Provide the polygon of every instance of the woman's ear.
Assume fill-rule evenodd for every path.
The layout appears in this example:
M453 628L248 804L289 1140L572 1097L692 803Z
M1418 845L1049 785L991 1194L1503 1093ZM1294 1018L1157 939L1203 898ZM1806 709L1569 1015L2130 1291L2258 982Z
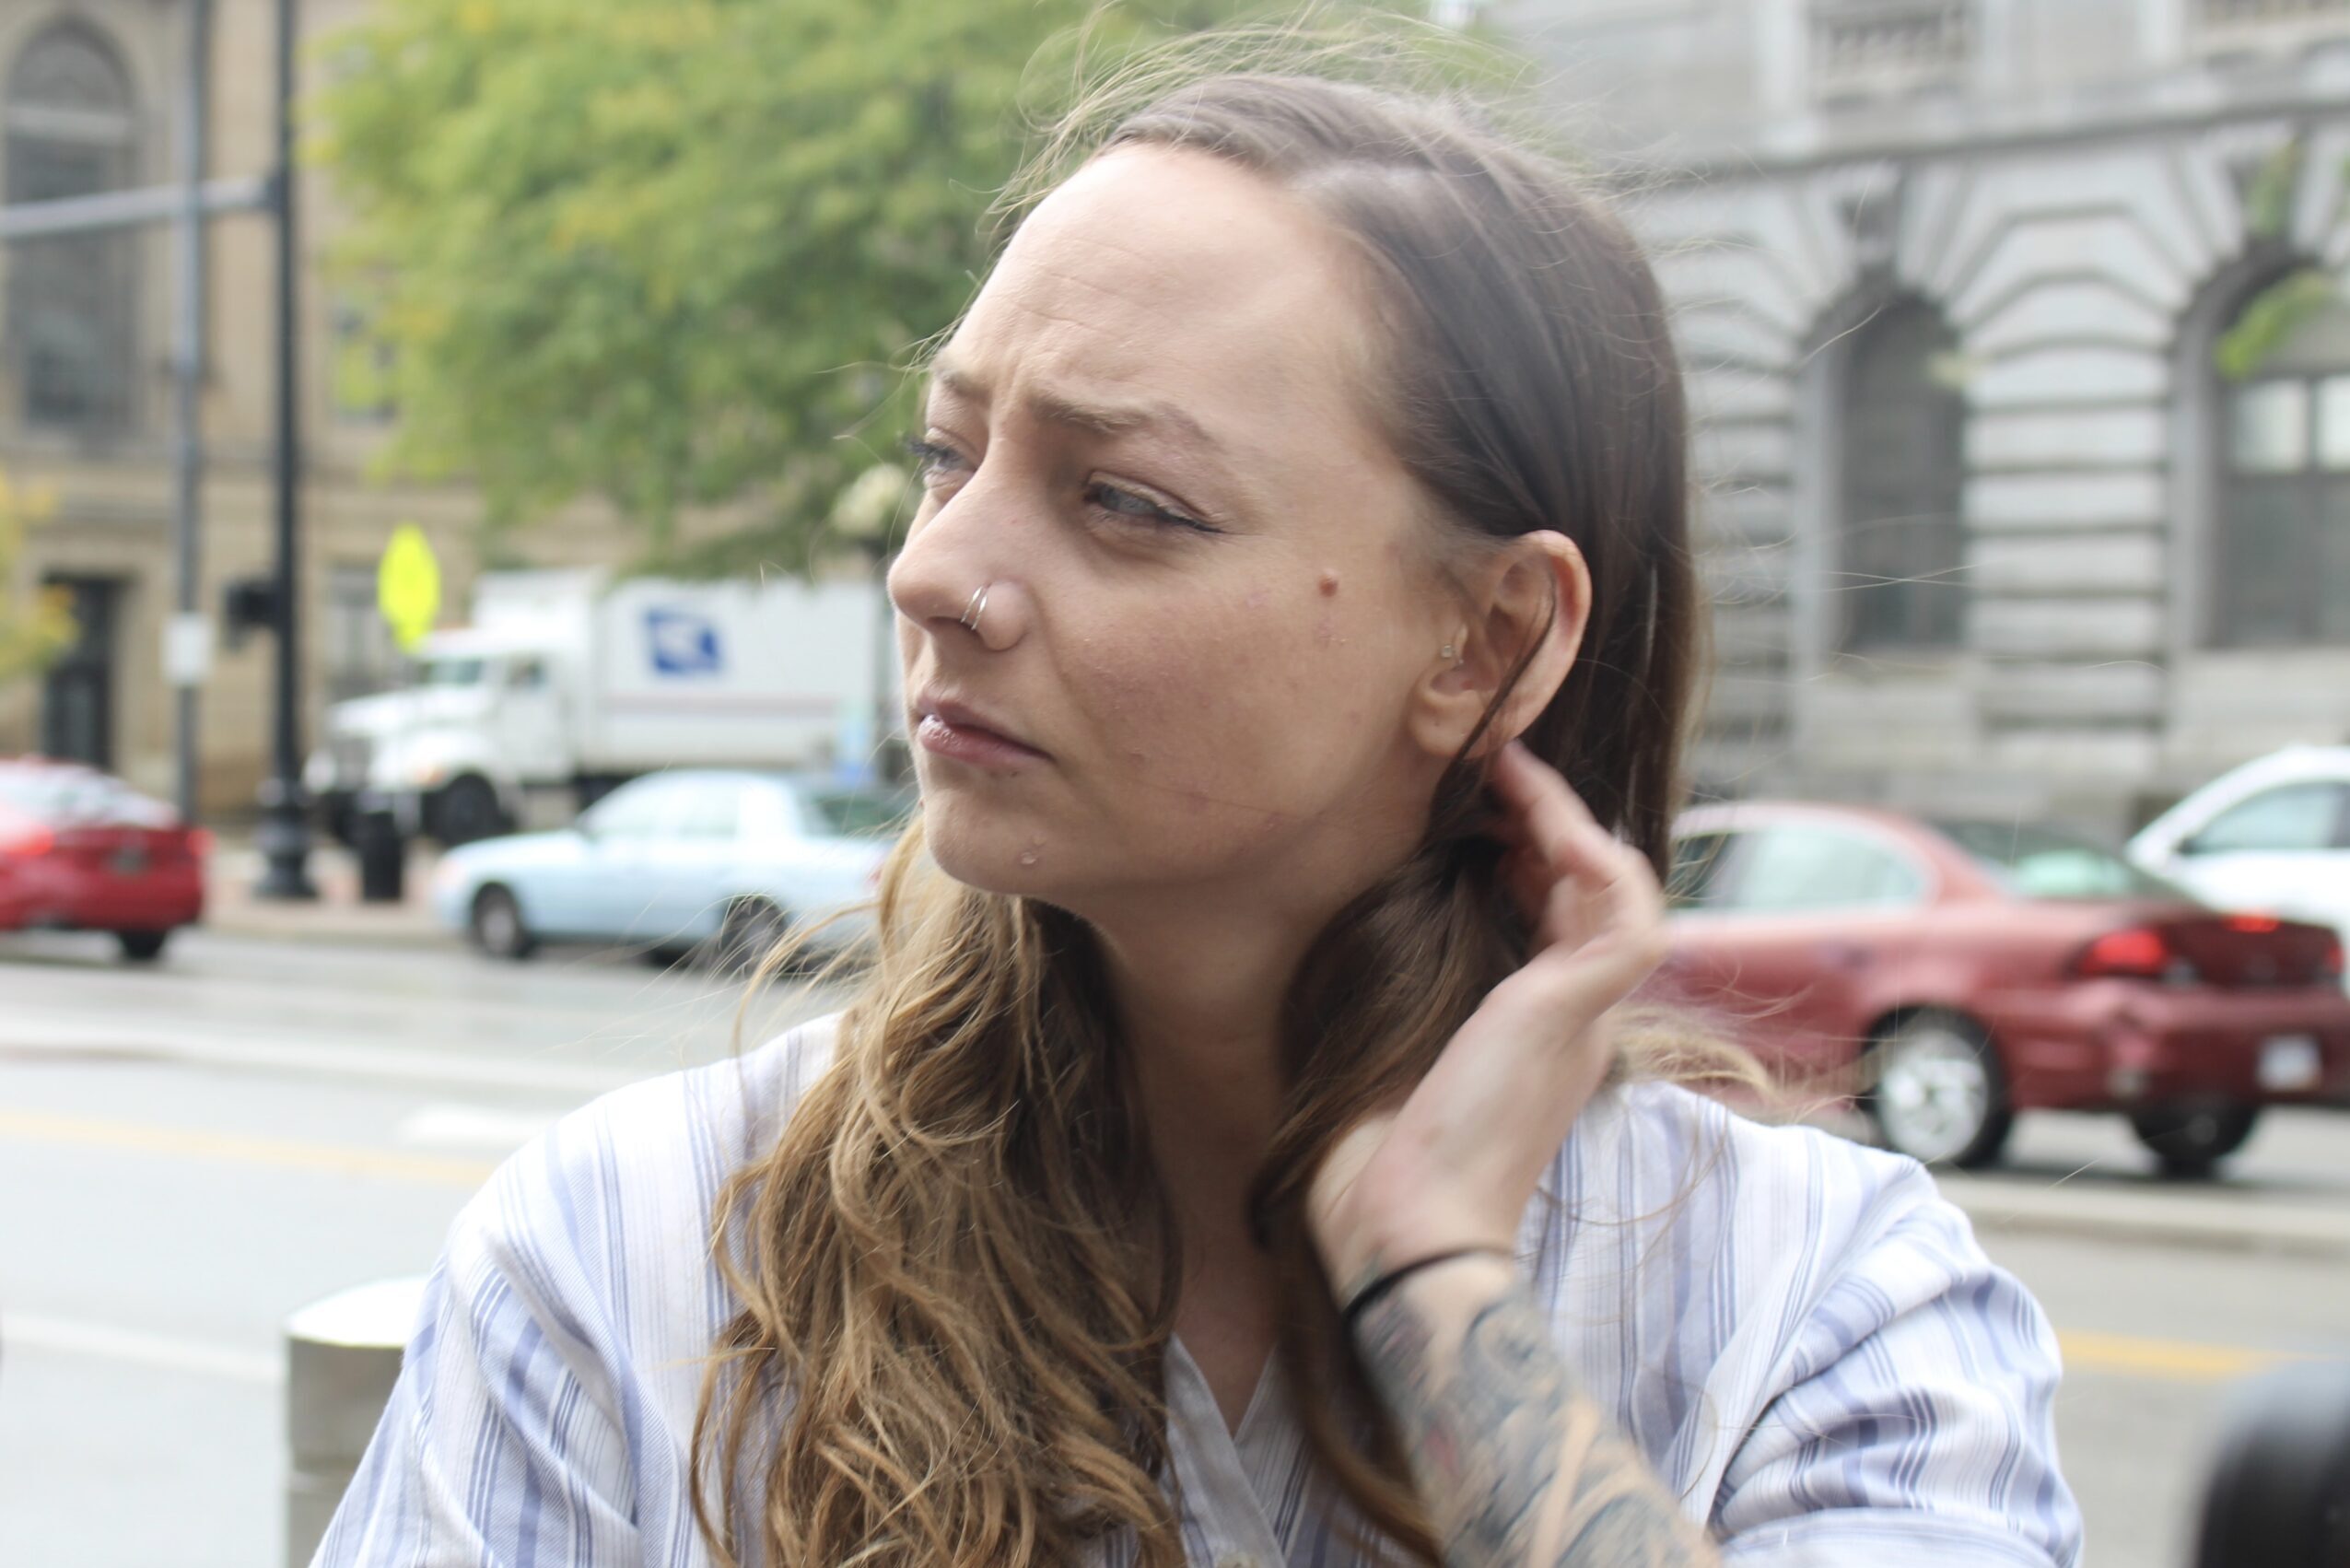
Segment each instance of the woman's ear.
M1590 614L1590 575L1580 548L1561 532L1540 531L1519 536L1478 567L1457 588L1461 613L1450 640L1432 653L1429 670L1415 691L1411 724L1412 736L1424 750L1447 760L1458 754L1522 659L1526 666L1477 745L1480 756L1521 734L1549 704L1572 668Z

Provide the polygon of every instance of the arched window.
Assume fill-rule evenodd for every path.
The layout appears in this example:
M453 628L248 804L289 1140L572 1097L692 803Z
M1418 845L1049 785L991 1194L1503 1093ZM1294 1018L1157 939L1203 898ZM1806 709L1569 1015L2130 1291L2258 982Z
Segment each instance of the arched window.
M1854 331L1848 345L1841 412L1839 534L1830 603L1841 608L1839 642L1844 649L1955 648L1962 634L1964 597L1960 578L1965 543L1960 509L1964 398L1949 374L1957 341L1935 310L1923 300L1906 299L1881 308Z
M6 335L23 419L33 425L99 435L124 427L131 414L137 254L135 236L120 230L18 241L7 258ZM7 76L5 102L6 200L12 204L88 195L128 186L134 175L135 116L129 79L107 42L84 25L64 22L41 33L26 47Z
M2223 384L2219 400L2220 462L2211 561L2213 638L2222 645L2260 646L2350 642L2350 308L2333 300L2313 310L2242 380Z

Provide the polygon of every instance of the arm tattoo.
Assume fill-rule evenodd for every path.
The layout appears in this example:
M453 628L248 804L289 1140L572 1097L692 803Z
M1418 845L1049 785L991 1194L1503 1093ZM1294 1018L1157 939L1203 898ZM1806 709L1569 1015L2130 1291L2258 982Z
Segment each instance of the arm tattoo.
M1367 1310L1359 1332L1362 1356L1403 1437L1414 1474L1437 1526L1448 1568L1687 1568L1714 1561L1710 1543L1678 1511L1674 1500L1579 1384L1549 1336L1547 1325L1524 1285L1516 1284L1476 1312L1458 1345L1447 1352L1437 1330L1397 1292Z

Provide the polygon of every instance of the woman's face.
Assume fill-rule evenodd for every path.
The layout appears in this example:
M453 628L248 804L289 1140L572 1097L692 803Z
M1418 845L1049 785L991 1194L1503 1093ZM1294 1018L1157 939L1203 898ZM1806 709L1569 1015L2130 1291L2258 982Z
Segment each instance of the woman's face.
M1304 909L1350 894L1417 840L1442 763L1409 721L1415 687L1444 676L1459 614L1429 565L1421 498L1374 427L1372 324L1345 241L1299 202L1247 171L1196 152L1135 147L1097 158L1035 209L936 364L924 420L926 496L891 578L929 845L943 870L972 885L1041 897L1084 914L1113 900L1213 889Z

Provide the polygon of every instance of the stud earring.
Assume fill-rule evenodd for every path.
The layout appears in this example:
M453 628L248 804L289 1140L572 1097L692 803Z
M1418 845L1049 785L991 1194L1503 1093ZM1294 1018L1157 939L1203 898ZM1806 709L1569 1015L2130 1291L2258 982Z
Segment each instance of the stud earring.
M1448 642L1440 649L1440 659L1450 661L1456 661L1457 656L1456 648L1453 643Z

